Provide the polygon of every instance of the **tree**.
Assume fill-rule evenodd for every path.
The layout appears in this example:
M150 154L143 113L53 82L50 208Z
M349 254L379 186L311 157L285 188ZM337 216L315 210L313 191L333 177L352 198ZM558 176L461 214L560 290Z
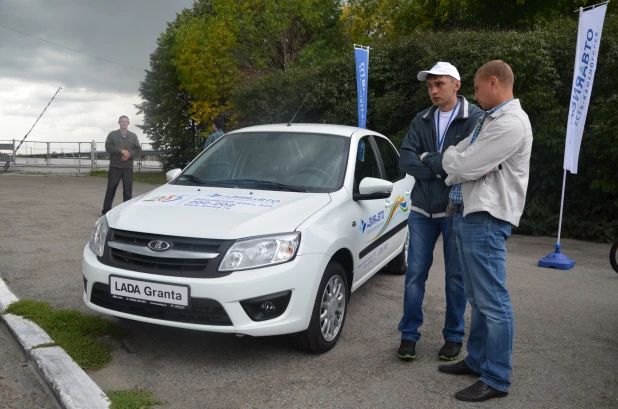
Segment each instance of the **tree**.
M419 30L486 29L496 30L515 29L531 29L538 26L544 26L559 18L575 19L577 15L573 10L595 3L590 0L348 0L344 6L344 24L349 37L356 42L363 42L387 39L393 40L403 35L410 35Z
M339 4L337 0L290 0L283 2L275 0L210 0L208 13L194 16L178 29L175 43L172 48L173 62L177 70L181 87L187 90L192 99L191 116L200 123L210 122L213 118L226 112L230 117L233 106L230 95L234 86L241 81L250 80L267 72L285 70L294 64L301 56L304 51L309 51L312 45L326 38L339 25ZM198 1L196 7L204 2Z
M146 71L145 79L140 83L139 92L143 102L136 105L139 114L144 113L144 123L140 127L152 142L154 149L164 152L160 159L164 170L168 170L176 167L183 168L200 152L203 142L199 136L200 128L197 122L191 117L190 112L192 100L187 91L181 87L175 67L172 62L172 47L174 43L177 29L193 12L184 10L176 19L157 40L157 49L150 55L150 70Z

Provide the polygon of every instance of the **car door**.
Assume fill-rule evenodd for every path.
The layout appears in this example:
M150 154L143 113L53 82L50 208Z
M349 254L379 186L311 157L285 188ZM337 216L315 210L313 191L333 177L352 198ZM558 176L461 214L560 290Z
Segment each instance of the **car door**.
M383 247L387 258L391 259L400 253L407 238L407 220L409 213L409 208L410 196L414 182L414 178L409 176L399 168L399 155L395 147L387 138L375 135L373 140L376 146L381 164L383 179L387 180L393 183L394 187L390 199L390 207L385 208L386 212L385 232L382 234L386 239Z
M384 247L385 242L382 238L385 233L387 215L393 200L389 199L376 199L354 200L352 206L355 216L356 231L355 229L356 256L357 262L354 277L354 285L359 285L369 277L386 258L387 254ZM382 169L373 136L368 135L361 138L358 142L356 149L356 158L354 170L354 176L353 193L359 193L359 185L363 178L369 177L383 179Z

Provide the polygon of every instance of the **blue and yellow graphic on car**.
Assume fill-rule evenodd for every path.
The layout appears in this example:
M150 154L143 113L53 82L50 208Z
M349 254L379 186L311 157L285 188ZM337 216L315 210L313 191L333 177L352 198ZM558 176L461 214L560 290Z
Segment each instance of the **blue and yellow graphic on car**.
M381 211L369 217L365 220L361 219L359 225L359 230L364 234L373 235L368 241L368 243L378 238L382 235L397 216L401 214L404 215L408 213L409 209L403 196L397 196L389 212L387 217L385 217L385 212Z

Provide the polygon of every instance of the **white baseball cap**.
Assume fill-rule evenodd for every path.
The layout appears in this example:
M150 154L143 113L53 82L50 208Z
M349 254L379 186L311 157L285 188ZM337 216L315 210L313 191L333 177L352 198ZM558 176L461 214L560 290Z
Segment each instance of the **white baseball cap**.
M425 81L429 74L440 76L444 76L445 75L450 76L456 79L456 80L460 80L460 76L458 71L455 66L447 62L437 62L431 69L426 71L422 71L418 73L417 78L420 81Z

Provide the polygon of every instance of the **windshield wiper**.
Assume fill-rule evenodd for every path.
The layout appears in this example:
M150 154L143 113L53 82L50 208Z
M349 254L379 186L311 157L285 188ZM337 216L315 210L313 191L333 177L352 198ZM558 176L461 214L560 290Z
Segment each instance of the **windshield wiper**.
M269 181L265 180L251 179L230 179L218 181L218 183L234 185L245 184L251 184L269 188L273 190L277 190L308 193L308 190L301 188L276 182Z

